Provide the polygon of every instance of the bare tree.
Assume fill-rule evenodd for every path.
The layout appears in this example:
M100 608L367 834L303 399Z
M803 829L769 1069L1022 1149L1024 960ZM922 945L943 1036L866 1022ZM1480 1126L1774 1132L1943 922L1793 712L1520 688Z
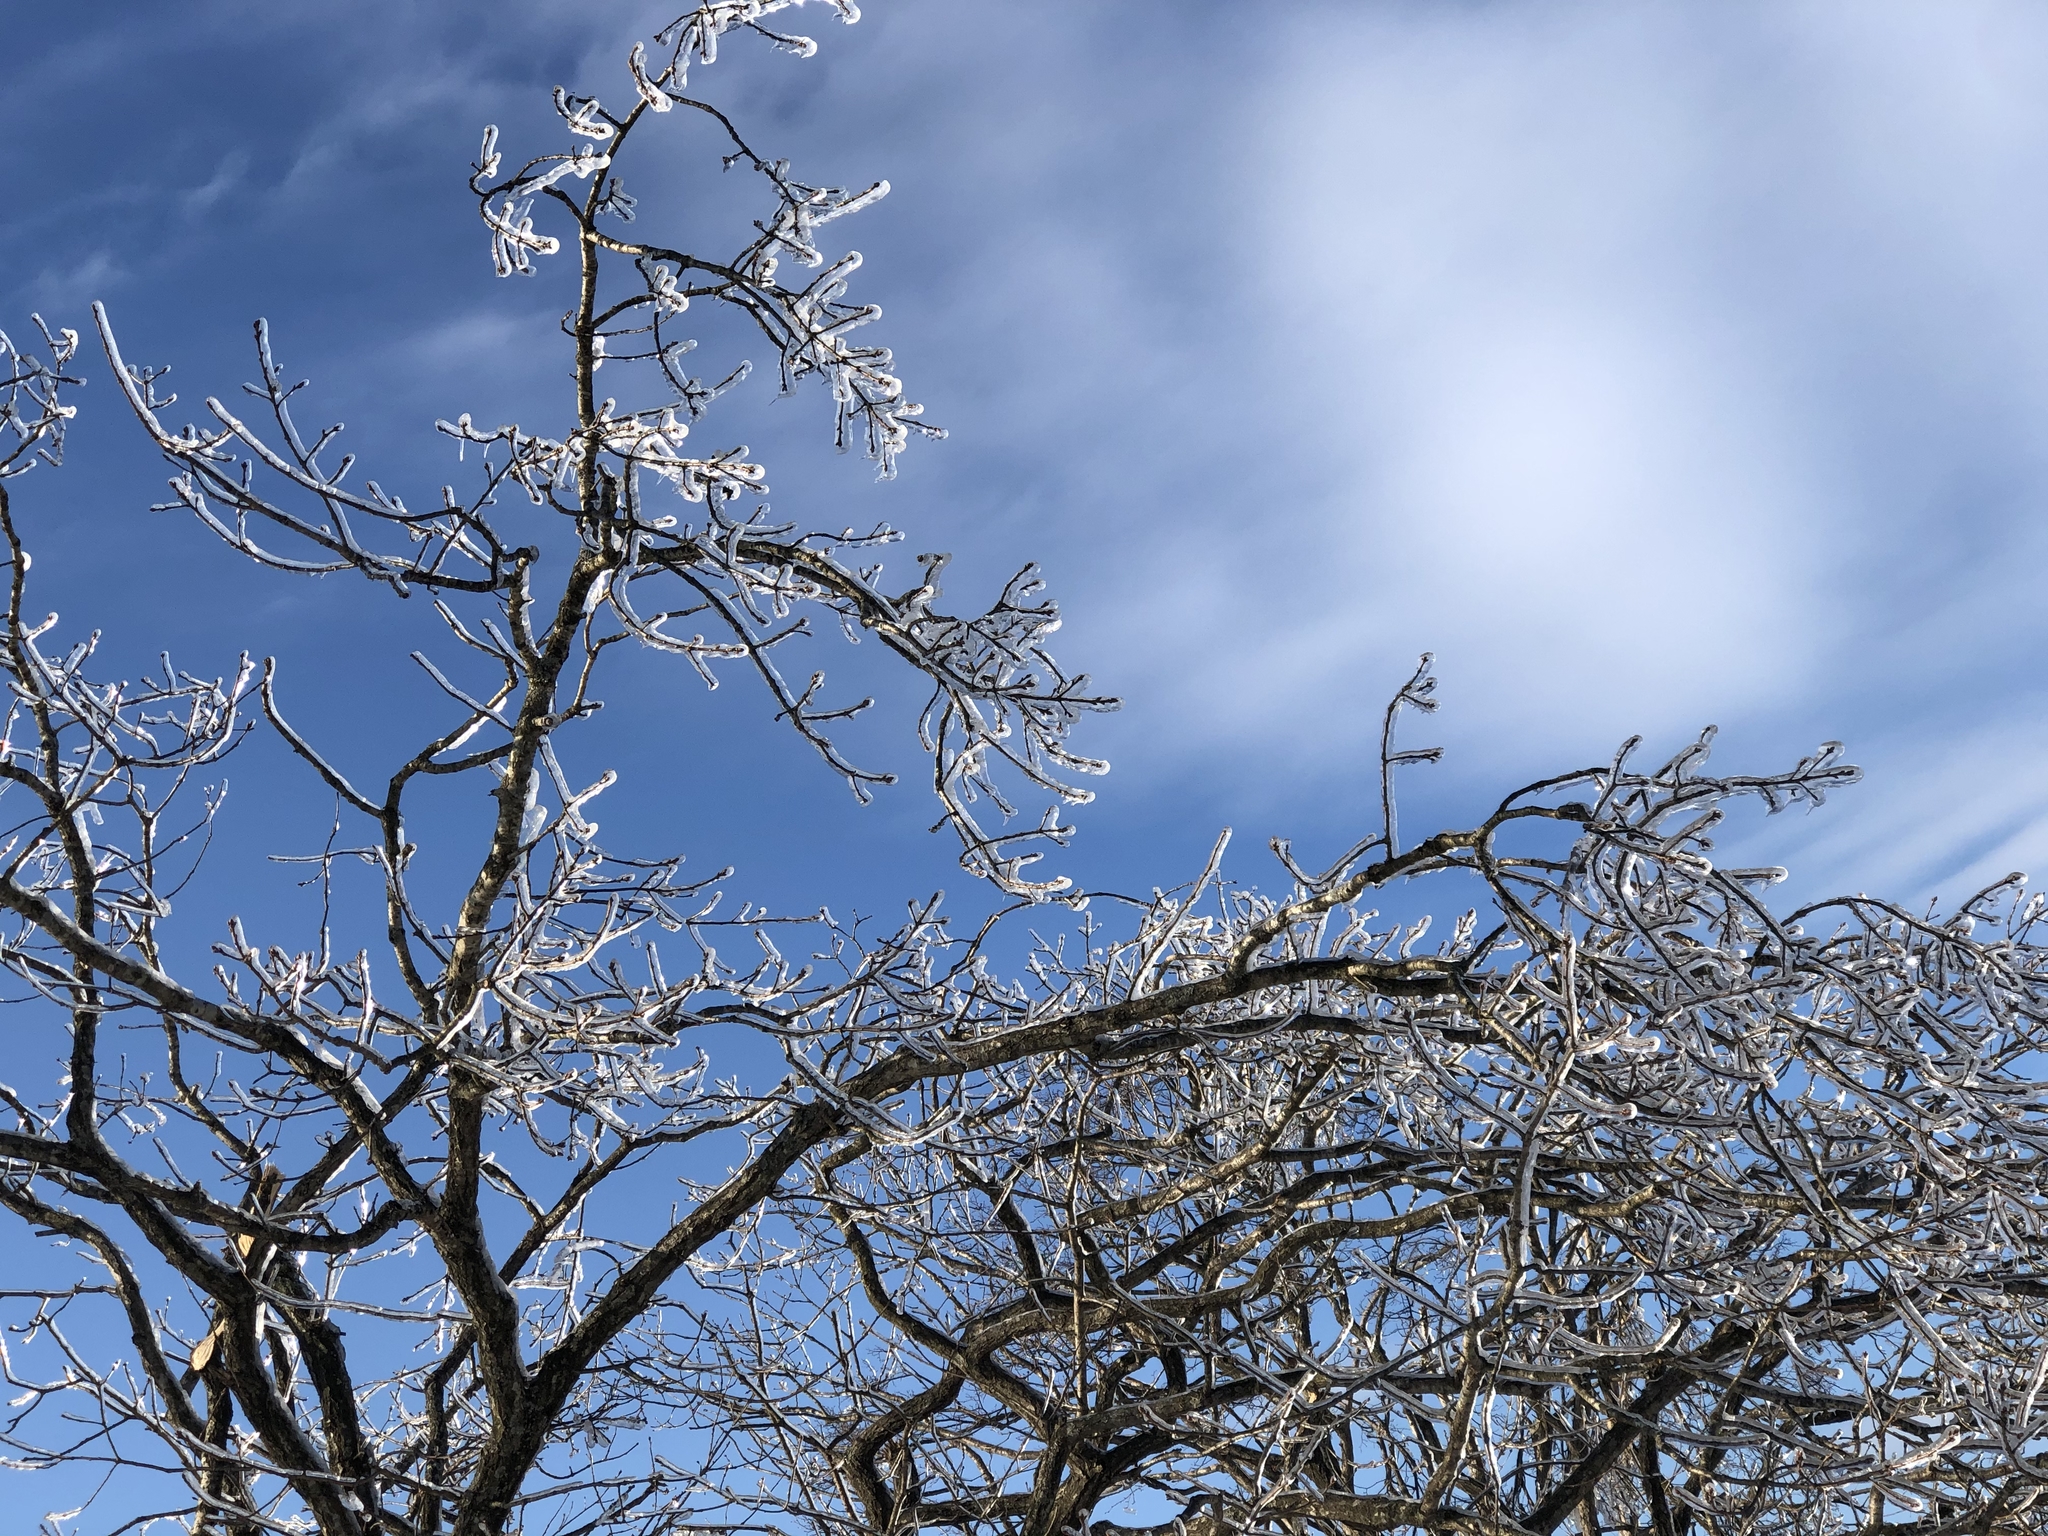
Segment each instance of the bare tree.
M1221 883L1217 867L1146 908L1130 937L1040 947L1016 1025L820 1158L784 1195L790 1234L775 1253L734 1253L721 1283L732 1303L702 1328L719 1364L701 1423L718 1438L726 1497L748 1467L772 1468L748 1506L823 1528L1058 1533L1381 1532L2012 1532L2039 1530L2048 1294L2041 1244L2043 903L2004 881L1941 918L1858 896L1775 916L1759 896L1783 871L1715 869L1707 834L1731 799L1811 803L1854 776L1830 747L1780 776L1709 778L1705 738L1653 772L1617 761L1527 786L1474 826L1399 846L1392 822L1326 871L1305 873L1278 902ZM1414 878L1477 890L1449 940L1422 951L1427 922L1380 924L1364 900ZM1389 710L1428 698L1424 670ZM1057 1054L1018 1052L1033 1027Z
M258 327L257 420L209 398L204 426L168 426L157 372L127 366L99 315L114 378L173 468L175 499L238 553L286 573L368 578L366 602L423 596L448 626L447 655L418 660L448 704L414 750L365 780L271 667L95 682L95 646L35 617L11 478L59 457L77 335L0 348L0 531L9 547L0 911L20 1030L62 1033L61 1080L5 1096L0 1202L58 1246L59 1284L13 1291L4 1438L15 1466L106 1465L125 1524L242 1533L1076 1532L1901 1533L2009 1536L2040 1529L2048 1411L2048 1270L2039 1266L2048 1093L2039 1082L2048 957L2016 877L1939 916L1860 896L1776 914L1763 895L1782 872L1715 868L1709 838L1729 801L1812 805L1855 776L1833 748L1768 777L1708 776L1705 738L1653 772L1618 758L1521 788L1472 826L1406 842L1395 818L1398 720L1434 706L1427 660L1387 710L1381 826L1320 873L1276 843L1288 890L1276 899L1225 878L1222 842L1195 881L1134 903L1035 877L1033 845L1068 835L1054 811L1015 833L1006 782L1081 801L1069 730L1103 700L1042 650L1058 616L1027 570L979 617L942 613L937 555L891 596L878 557L893 532L823 534L771 520L745 449L691 456L686 434L721 390L683 372L680 318L694 301L731 305L768 339L786 390L822 378L840 439L888 468L922 424L846 287L858 257L827 258L819 229L878 196L802 184L686 86L728 32L760 32L792 0L716 0L632 51L627 110L558 92L573 148L507 169L489 132L472 181L502 274L573 246L575 422L559 436L441 424L480 464L473 492L408 507L294 422L296 394ZM611 647L626 639L679 655L704 676L751 666L795 732L863 796L879 779L833 742L844 708L779 665L814 616L879 640L931 686L920 725L944 819L999 910L966 933L921 901L895 930L726 909L675 857L607 853L590 811L612 776L571 768ZM232 921L209 980L180 979L169 906L220 806L210 779L255 712L284 740L355 831L312 860L332 921L294 947ZM628 139L675 112L761 181L772 207L726 260L700 257L705 231L641 241L618 170ZM721 1028L774 1041L788 1074L768 1088L715 1079L697 1043ZM1466 911L1442 942L1370 905L1421 879ZM479 824L413 814L429 780L480 786ZM514 542L499 496L556 513L548 541ZM599 396L630 364L658 381L649 406ZM436 910L420 871L455 868L458 896Z

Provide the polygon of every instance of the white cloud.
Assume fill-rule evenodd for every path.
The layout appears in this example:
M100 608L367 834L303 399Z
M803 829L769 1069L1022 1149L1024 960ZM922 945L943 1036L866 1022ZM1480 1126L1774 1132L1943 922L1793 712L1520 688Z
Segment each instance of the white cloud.
M530 318L495 310L476 310L451 315L407 339L397 348L391 361L435 375L473 379L481 372L488 372L498 360L517 355L519 345L533 328Z
M1208 254L1229 266L1237 297L1216 324L1251 338L1239 432L1264 438L1285 470L1200 491L1155 514L1149 532L1175 528L1149 614L1132 613L1119 643L1144 652L1148 634L1210 632L1188 655L1153 645L1140 671L1154 729L1206 747L1204 777L1304 775L1356 752L1367 723L1358 672L1394 679L1415 649L1437 648L1465 739L1509 737L1530 756L1718 720L1767 732L1804 716L1889 760L1894 735L1922 735L1964 695L1995 718L2033 678L2041 639L2048 291L2038 267L2048 220L2048 13L2015 4L1308 6L1231 123L1240 148L1209 168L1229 226ZM2028 815L2036 757L2023 732L1992 731L1973 745L1983 829L1943 823L1959 844ZM1840 815L1908 817L1908 802L1866 790Z
M235 150L222 157L213 174L203 183L181 194L179 201L188 217L205 214L228 193L236 188L245 177L249 163L247 150Z
M90 302L104 297L128 281L131 276L107 249L94 249L81 261L65 268L47 267L41 270L32 284L34 301L53 316L70 316Z

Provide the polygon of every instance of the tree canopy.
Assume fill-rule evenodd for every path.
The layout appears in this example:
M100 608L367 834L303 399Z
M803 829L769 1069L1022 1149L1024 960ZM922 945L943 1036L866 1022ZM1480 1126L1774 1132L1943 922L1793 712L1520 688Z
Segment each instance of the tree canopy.
M304 400L259 324L253 409L211 397L190 426L96 313L111 378L171 468L172 506L278 580L347 581L360 604L430 603L447 638L419 662L445 702L410 752L365 775L335 747L347 723L272 665L106 679L95 646L36 612L29 548L82 376L76 330L0 344L0 534L7 546L0 949L15 1036L57 1060L48 1080L1 1089L0 1204L57 1250L64 1283L8 1291L6 1444L15 1467L101 1467L116 1527L363 1536L952 1531L1020 1536L1305 1533L2010 1536L2039 1529L2048 1423L2043 906L2015 876L1942 913L1859 895L1787 908L1769 898L1784 871L1718 867L1712 837L1732 805L1816 806L1857 776L1833 743L1778 773L1710 772L1711 731L1660 765L1637 748L1518 787L1465 824L1403 835L1398 727L1437 706L1427 656L1385 710L1378 823L1324 869L1277 841L1278 890L1241 883L1220 840L1197 877L1133 901L1041 870L1097 763L1070 736L1110 700L1047 653L1060 614L1027 568L979 615L946 611L939 554L886 581L894 530L824 532L768 513L763 465L692 437L724 390L686 371L691 306L727 306L764 338L784 392L824 390L835 440L888 472L925 428L825 227L887 193L804 183L690 84L734 40L810 53L777 19L794 0L711 0L630 51L611 102L556 91L565 146L519 160L487 129L469 181L501 276L567 261L579 280L563 329L574 394L552 431L442 421L470 479L408 504L297 419ZM669 848L601 844L593 808L614 779L579 743L625 642L701 674L752 671L797 741L865 798L885 780L838 744L851 704L787 669L815 626L877 641L930 690L917 724L941 818L993 906L962 924L924 898L895 926L734 906ZM206 848L221 763L253 729L272 730L338 805L338 834L312 864L330 919L298 935L240 915L193 975L170 902ZM628 143L680 127L759 185L763 216L728 239L624 191ZM713 1042L741 1031L780 1053L780 1082L724 1076ZM482 812L468 821L418 810L429 786L455 784Z

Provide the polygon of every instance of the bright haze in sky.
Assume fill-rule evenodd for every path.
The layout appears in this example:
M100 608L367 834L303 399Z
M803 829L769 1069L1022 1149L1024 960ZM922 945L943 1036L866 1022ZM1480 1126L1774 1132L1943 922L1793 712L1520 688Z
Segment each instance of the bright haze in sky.
M1469 816L1524 780L1607 757L1633 731L1662 756L1712 721L1724 769L1763 771L1838 737L1871 778L1818 814L1774 823L1759 850L1811 881L1951 898L2013 867L2048 867L2041 589L2048 497L2048 12L2029 0L1209 4L1202 0L873 0L851 30L812 4L791 24L822 43L806 62L737 39L691 82L809 181L893 184L887 201L832 231L869 258L853 289L887 312L876 331L950 440L913 446L894 484L828 452L824 399L774 400L766 375L698 429L709 445L746 440L769 465L779 513L832 529L884 519L954 557L948 588L964 605L1037 558L1069 614L1057 654L1129 701L1079 740L1116 761L1068 864L1081 878L1142 886L1185 878L1221 823L1335 852L1371 825L1379 707L1425 648L1437 654L1445 707L1409 734L1450 748L1444 768L1411 771L1411 825ZM550 331L568 269L500 283L461 181L484 122L500 122L514 154L558 149L551 87L622 96L626 49L673 17L645 4L210 3L15 8L0 116L19 166L0 236L0 323L19 333L29 310L84 329L90 299L109 303L131 358L172 364L192 406L248 377L246 326L258 313L381 478L418 496L460 473L430 423L462 411L554 432L567 406L566 360ZM70 468L23 483L56 607L137 654L277 652L298 698L332 687L343 751L373 762L395 723L340 662L375 639L357 594L241 574L188 523L144 514L162 481L96 365ZM945 876L917 786L909 695L885 694L874 750L913 779L867 812L783 742L742 679L707 703L674 668L645 670L654 707L606 742L628 769L620 813L670 823L713 866L761 849L873 901ZM711 142L682 131L628 185L670 235L760 211L751 190L718 181ZM758 809L786 789L795 809L764 833Z

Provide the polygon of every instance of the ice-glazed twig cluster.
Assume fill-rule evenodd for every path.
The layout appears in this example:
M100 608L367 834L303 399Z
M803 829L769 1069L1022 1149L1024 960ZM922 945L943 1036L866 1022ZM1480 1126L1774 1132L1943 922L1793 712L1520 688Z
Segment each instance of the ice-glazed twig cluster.
M2040 1260L2048 1211L2048 958L2042 901L2006 880L1940 915L1860 897L1775 914L1762 897L1783 871L1716 868L1709 833L1732 802L1814 803L1855 776L1832 745L1780 775L1712 777L1704 739L1651 772L1618 760L1523 789L1481 822L1394 853L1380 836L1276 900L1224 882L1218 863L1143 911L1135 933L1040 944L1028 986L1005 998L956 984L924 1006L932 1032L890 1050L903 1087L886 1114L864 1098L768 1222L726 1251L677 1368L701 1371L697 1424L714 1445L703 1498L776 1527L1222 1536L1221 1532L1733 1533L2019 1532L2037 1529L2048 1479L2048 1267ZM1474 898L1443 942L1363 905L1408 880ZM875 998L873 1021L901 1032L906 1010Z
M31 317L43 344L42 351L20 349L3 330L0 335L0 422L0 478L15 478L42 463L60 465L65 427L77 408L61 401L62 391L83 381L64 372L76 354L80 338L74 330L51 331L39 314Z
M834 730L873 702L831 700L821 670L792 676L781 661L820 617L855 641L870 634L923 675L933 690L920 727L946 823L960 839L964 867L1012 895L1041 900L1067 889L1065 877L1033 878L1043 847L1069 837L1058 808L1091 800L1081 781L1107 768L1067 744L1081 715L1116 705L1056 663L1044 644L1061 620L1034 567L1019 573L984 614L957 619L938 608L944 555L919 556L919 577L894 594L883 584L882 552L901 539L893 529L822 531L772 517L765 470L742 446L695 453L691 428L748 367L708 384L682 367L695 342L676 333L693 300L722 304L746 317L774 349L784 390L815 376L830 390L840 446L860 445L888 476L912 434L931 434L894 373L888 349L852 340L880 311L844 300L857 252L829 260L819 243L824 226L881 198L883 182L856 194L795 181L786 163L756 154L722 112L684 90L690 62L711 63L722 35L741 29L803 54L814 45L766 26L791 0L738 0L699 7L656 36L657 58L635 45L621 112L559 90L555 102L571 145L509 171L491 128L471 179L501 274L531 273L564 242L536 227L553 218L569 230L580 282L564 326L574 354L575 425L555 436L477 425L468 414L439 425L479 467L465 495L448 486L418 505L359 475L335 425L310 433L293 416L305 383L287 378L260 323L255 416L209 397L204 426L171 426L156 390L161 372L125 364L103 311L101 334L130 404L175 467L174 498L233 548L268 567L311 575L354 570L399 592L494 599L501 638L535 623L537 544L503 532L502 494L563 515L582 549L571 583L588 606L576 631L572 714L594 708L598 656L625 637L684 657L712 687L723 663L747 664L773 694L781 717L863 798L895 775L850 760ZM728 260L714 260L625 236L643 223L618 178L629 140L655 116L680 110L728 165L754 171L774 201ZM525 684L531 669L512 639L488 640L474 626L457 637ZM1020 791L1050 798L1043 815L1011 827ZM598 394L599 379L650 390L644 405ZM801 288L777 282L783 269L817 270Z

